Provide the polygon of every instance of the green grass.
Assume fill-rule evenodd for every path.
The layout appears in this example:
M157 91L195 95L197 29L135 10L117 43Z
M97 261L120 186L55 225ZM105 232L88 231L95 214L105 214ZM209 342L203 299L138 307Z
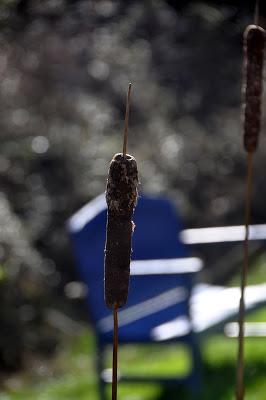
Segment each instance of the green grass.
M94 339L89 330L74 338L66 339L54 361L39 361L38 367L31 366L28 372L7 378L0 394L0 400L98 400L97 389L97 379L94 366L95 348ZM203 375L204 385L202 399L207 400L233 400L234 396L237 344L235 339L222 336L213 336L202 342L203 366ZM131 346L121 347L119 355L119 363L122 371L129 373L146 374L174 375L185 373L190 369L189 358L184 348L176 345L151 345L147 346ZM266 338L248 338L246 342L246 368L245 372L246 394L245 400L266 400ZM118 394L119 400L168 400L180 398L187 400L190 396L181 388L165 388L155 384L138 385L120 384ZM266 264L266 259L264 255L248 279L252 283L257 283L265 276ZM248 316L247 321L266 321L266 308ZM111 350L106 362L107 367L111 367Z
M67 341L52 365L53 376L43 378L35 372L21 377L20 388L11 387L0 393L0 400L57 400L61 399L68 400L94 400L98 399L97 395L96 378L94 367L94 349L93 339L90 333L85 332L78 337ZM204 372L205 385L202 398L206 400L233 400L235 377L236 340L215 336L203 342ZM170 374L184 372L189 368L188 358L183 349L173 345L165 346L131 346L120 349L120 365L122 370L131 373L145 374L158 373ZM246 400L264 400L266 391L266 338L250 339L246 343L246 354L248 362L246 368ZM190 399L182 388L164 388L159 385L138 385L120 384L119 389L119 400L164 400L176 399L177 393L182 393L182 399ZM265 316L265 310L256 314L252 319L259 321ZM108 359L107 364L111 365Z

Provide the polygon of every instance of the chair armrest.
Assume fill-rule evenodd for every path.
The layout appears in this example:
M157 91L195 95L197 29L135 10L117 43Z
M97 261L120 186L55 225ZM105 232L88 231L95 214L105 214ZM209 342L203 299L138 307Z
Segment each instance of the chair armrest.
M245 228L243 224L238 226L232 226L218 227L204 228L186 229L180 232L180 238L183 243L188 244L220 243L225 242L240 242L244 240L245 234ZM266 224L257 224L255 225L250 225L249 230L249 240L266 240Z
M168 259L146 260L131 260L131 270L130 274L133 276L144 275L162 275L173 274L177 275L192 274L198 273L203 267L203 262L200 258L194 257L188 257L184 258Z

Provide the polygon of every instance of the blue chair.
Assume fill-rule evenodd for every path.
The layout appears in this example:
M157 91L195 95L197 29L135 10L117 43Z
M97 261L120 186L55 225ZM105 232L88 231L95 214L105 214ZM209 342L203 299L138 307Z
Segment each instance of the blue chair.
M127 305L119 313L119 344L136 343L151 343L156 341L156 329L178 318L179 323L178 333L172 338L160 341L167 343L175 341L187 345L191 353L192 367L188 375L183 377L169 378L162 377L124 376L122 370L121 381L140 382L185 383L193 392L198 392L200 388L200 353L197 338L192 328L190 313L190 299L195 277L202 265L201 259L188 257L187 247L177 238L182 227L173 205L170 201L164 198L141 196L134 214L134 220L136 227L133 237L133 248L130 287ZM112 334L113 322L111 312L104 303L103 286L103 273L106 215L106 205L104 195L100 195L75 214L69 221L68 226L81 279L88 287L87 303L90 317L96 334L98 351L97 364L101 400L105 398L105 383L110 381L110 376L104 372L104 357L106 346L112 344Z

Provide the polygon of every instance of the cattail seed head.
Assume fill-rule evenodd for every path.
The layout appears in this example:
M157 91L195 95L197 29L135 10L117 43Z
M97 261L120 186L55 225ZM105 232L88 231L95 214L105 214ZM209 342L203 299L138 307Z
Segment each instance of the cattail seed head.
M244 77L243 81L244 107L244 147L247 152L253 152L257 149L260 128L261 120L261 102L263 78L263 65L265 41L265 32L263 28L255 25L249 25L244 32Z
M119 308L126 304L128 294L130 271L130 260L132 249L132 236L134 228L134 224L132 221L132 217L137 200L138 193L137 189L138 183L138 173L136 160L133 156L126 154L118 153L113 158L111 162L108 177L106 191L106 197L108 212L106 231L105 256L105 277L104 282L105 300L106 306L112 309L115 307Z

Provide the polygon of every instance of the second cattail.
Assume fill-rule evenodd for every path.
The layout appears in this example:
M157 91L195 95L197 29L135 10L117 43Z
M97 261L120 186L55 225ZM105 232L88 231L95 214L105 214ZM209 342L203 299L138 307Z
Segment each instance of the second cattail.
M263 69L265 38L265 33L264 29L257 25L249 25L244 32L244 79L243 83L244 127L244 147L248 154L247 161L247 182L245 200L245 236L243 244L243 248L244 254L241 275L241 293L240 297L238 322L239 326L236 386L236 400L243 400L245 391L244 388L244 330L245 308L245 289L247 281L247 277L249 260L249 235L250 213L252 182L252 171L253 153L256 149L258 145L261 121L261 101L263 85ZM255 19L255 23L258 23L259 16L258 9L259 2L257 0L256 4Z
M243 86L244 102L244 147L247 152L253 152L257 149L260 128L261 120L261 101L263 78L263 66L265 42L265 33L264 29L256 25L249 25L244 32L244 82Z

